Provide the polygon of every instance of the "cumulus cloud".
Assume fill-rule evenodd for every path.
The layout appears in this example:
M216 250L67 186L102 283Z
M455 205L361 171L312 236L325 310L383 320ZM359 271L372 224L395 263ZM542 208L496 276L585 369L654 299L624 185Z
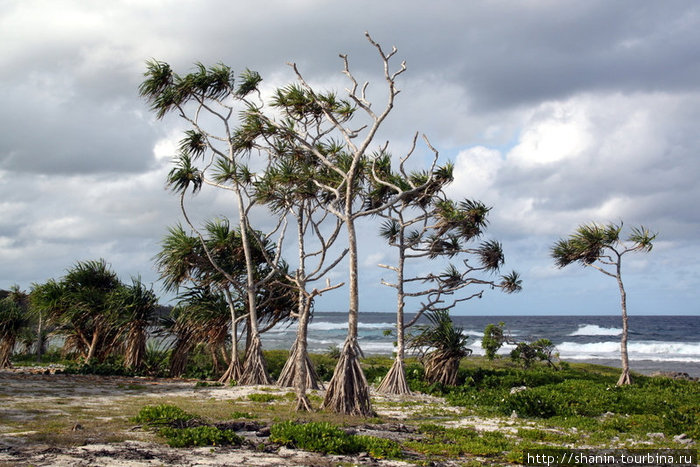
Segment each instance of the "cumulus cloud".
M0 289L16 282L23 286L59 275L76 260L103 256L125 276L140 273L155 281L151 259L166 228L180 220L176 199L165 188L165 176L184 125L176 117L156 121L137 93L147 59L165 60L183 74L196 62L230 64L237 72L247 67L262 73L265 92L294 78L286 63L293 60L314 85L342 92L347 85L337 53L347 53L359 81L370 80L369 94L379 106L386 93L377 53L362 36L366 29L389 51L394 43L398 48L396 67L405 58L409 70L401 76L395 109L378 136L397 156L408 151L413 132L425 133L444 159L453 159L456 164L451 196L481 199L493 208L489 234L503 241L510 265L520 269L533 294L525 303L554 303L546 294L559 294L547 281L563 285L549 267L548 244L583 221L594 220L649 224L663 234L664 247L630 269L637 275L659 267L658 288L669 290L682 282L685 304L698 277L700 220L698 178L699 173L700 71L696 59L700 30L700 5L691 1L657 3L629 1L456 3L449 1L356 2L352 8L316 0L293 3L278 1L244 9L229 1L180 2L175 9L170 1L90 3L76 1L27 0L0 5L0 126ZM217 215L236 216L228 196L207 190L190 201L196 223ZM395 302L378 283L379 270L369 263L361 278L375 308ZM390 252L375 249L374 227L367 223L360 240L365 262L390 261ZM413 165L421 169L432 159L432 152L420 144ZM343 293L335 293L333 309L343 309ZM256 211L256 221L270 224L270 216ZM669 271L684 270L682 281Z

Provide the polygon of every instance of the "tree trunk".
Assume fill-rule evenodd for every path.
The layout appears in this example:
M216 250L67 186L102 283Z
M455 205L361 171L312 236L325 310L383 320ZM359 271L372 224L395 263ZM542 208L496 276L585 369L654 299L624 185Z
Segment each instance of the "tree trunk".
M90 344L86 358L86 362L90 362L94 357L96 352L97 345L99 340L99 331L95 330L93 333L92 339Z
M388 394L404 395L411 393L406 380L404 359L405 355L404 314L405 303L404 290L404 271L405 261L404 228L402 224L399 233L399 256L397 268L397 308L396 323L397 343L396 356L393 364L389 371L378 387L376 391Z
M628 319L626 303L626 294L621 277L621 268L620 261L618 258L617 269L617 280L620 292L621 301L622 321L621 350L621 357L622 373L617 383L618 386L627 385L631 384L627 344L628 340Z
M37 346L36 350L37 358L37 362L41 362L41 358L44 352L45 340L43 332L43 314L39 312L39 317L37 329Z
M260 338L256 335L252 340L249 346L248 353L246 356L242 375L240 383L242 385L268 385L272 383L272 381L268 373L261 346Z
M256 297L256 286L254 274L255 270L252 258L252 254L249 233L249 228L245 212L243 198L239 188L235 187L238 199L239 218L241 233L241 242L243 247L246 265L247 279L247 298L248 304L250 340L247 344L246 360L244 364L243 371L241 378L241 384L248 385L256 385L260 384L265 385L273 383L267 371L260 340L258 329L258 323Z
M345 342L331 380L323 403L323 407L338 413L359 416L369 416L373 414L370 400L369 387L359 361L361 351L355 339L348 337Z
M241 378L243 369L239 358L238 349L238 336L237 331L238 327L237 318L235 307L229 290L225 288L224 292L231 315L231 353L228 368L217 382L228 383L232 381L239 381Z
M308 324L310 316L310 303L308 298L302 302L304 307L300 312L296 339L291 348L289 356L280 374L277 384L282 387L295 387L297 395L296 411L311 411L310 403L306 394L307 390L311 389L315 390L324 388L322 383L308 355L307 341L308 331Z
M125 354L124 364L128 368L139 369L142 365L146 350L146 346L147 338L145 330L140 326L134 326L129 331L127 338L127 344Z
M0 340L0 369L5 368L12 368L11 361L10 361L15 345L15 337L5 337Z
M323 403L323 407L339 413L363 416L372 416L372 412L369 389L366 379L362 371L359 360L361 353L357 340L358 334L357 330L359 306L359 298L357 268L357 244L354 220L349 215L346 223L348 231L349 261L349 294L348 333L338 362L331 380ZM346 213L350 212L351 208L349 200L346 204ZM351 180L347 183L351 185Z

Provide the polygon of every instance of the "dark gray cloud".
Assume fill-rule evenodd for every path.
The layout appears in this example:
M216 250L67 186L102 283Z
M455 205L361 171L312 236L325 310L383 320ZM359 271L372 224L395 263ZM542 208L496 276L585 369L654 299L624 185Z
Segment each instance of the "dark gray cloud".
M228 64L238 71L246 67L260 71L269 86L290 82L294 77L286 62L295 61L312 83L342 91L345 85L338 53L346 53L359 80L371 80L371 97L381 100L385 94L376 52L362 36L366 30L388 50L397 45L396 65L405 58L409 68L399 82L402 93L380 136L398 154L407 149L413 131L425 132L443 155L457 160L458 176L454 194L481 198L493 205L492 236L504 240L511 261L529 280L529 303L541 303L552 311L560 290L572 290L581 276L554 271L547 257L547 244L579 223L595 219L650 223L663 233L658 262L660 296L670 296L674 284L683 284L682 297L695 297L700 260L698 199L700 96L700 6L694 1L508 1L478 2L360 1L344 5L317 0L275 1L253 6L222 0L88 3L75 1L28 0L0 5L0 208L0 288L19 281L23 286L60 274L76 260L105 256L125 278L138 272L155 282L151 259L166 228L179 220L176 199L163 188L169 153L183 126L175 117L156 122L137 92L148 59L169 61L178 72L187 72L195 62ZM377 307L391 307L394 301L375 282L379 273L370 266L387 253L372 240L370 225L362 249L366 294ZM195 203L198 220L217 215L235 215L224 195L203 193ZM342 308L344 293L338 291L324 309ZM683 282L671 278L683 263ZM427 161L431 154L422 146L417 154ZM511 307L514 303L500 298L496 306ZM652 283L640 274L639 283Z

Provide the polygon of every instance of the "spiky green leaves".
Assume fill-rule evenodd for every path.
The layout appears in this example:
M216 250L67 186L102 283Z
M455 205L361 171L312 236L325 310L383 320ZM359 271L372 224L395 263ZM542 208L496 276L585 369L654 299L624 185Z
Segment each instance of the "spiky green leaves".
M146 78L139 87L139 92L149 103L158 118L163 118L166 114L190 101L202 102L206 100L221 100L231 97L238 99L242 99L255 90L262 79L256 72L245 70L240 76L240 85L236 89L234 73L231 68L223 64L218 64L208 67L200 63L195 64L195 71L183 76L175 74L168 63L152 60L147 62L147 71L143 74Z
M430 324L417 327L418 333L411 337L411 346L415 348L430 348L435 349L441 352L447 357L464 357L472 353L466 346L469 336L464 333L462 328L455 327L447 310L436 309L429 312L425 315Z
M469 240L480 236L484 228L488 225L487 216L491 208L487 207L479 201L471 200L465 200L458 203L448 199L440 201L436 205L436 217L438 221L437 225L440 235L444 235L447 232L453 232L458 235L463 240Z
M630 247L625 247L620 237L623 223L617 224L612 223L605 225L592 223L579 226L573 234L566 238L557 241L551 249L551 255L554 259L557 266L561 268L578 261L583 265L590 265L604 257L610 252L621 255L628 251L651 251L656 234L652 234L648 229L642 226L633 228L628 240L634 244Z
M499 241L489 240L480 244L477 250L477 254L479 257L481 264L486 270L498 271L505 261L502 246Z
M656 238L657 234L652 234L644 225L639 227L634 227L629 237L628 236L628 241L635 243L634 249L645 252L650 252L653 247L652 241Z
M383 222L380 227L379 234L391 243L396 243L398 237L400 233L400 226L396 220L390 219Z
M191 156L182 152L176 161L175 166L169 173L167 179L168 186L174 191L178 193L184 193L188 188L192 188L192 192L195 193L201 189L203 182L203 177L199 169L194 165Z
M335 93L331 92L323 93L314 93L300 85L296 84L292 84L282 88L278 88L273 97L271 105L280 109L292 120L299 121L308 119L317 120L323 118L326 114L340 122L348 121L353 115L355 108L348 100L338 99Z
M0 299L0 341L17 336L21 329L29 323L29 317L24 309L20 305L9 298Z
M501 281L499 285L502 290L506 293L514 293L518 292L522 290L522 279L521 281L520 276L517 272L513 271L511 273L501 276Z

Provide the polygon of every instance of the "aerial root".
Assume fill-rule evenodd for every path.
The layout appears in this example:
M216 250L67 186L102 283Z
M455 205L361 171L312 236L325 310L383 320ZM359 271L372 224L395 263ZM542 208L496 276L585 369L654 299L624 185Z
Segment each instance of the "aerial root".
M619 379L616 384L618 386L628 385L632 384L630 374L628 369L625 370L624 369Z
M359 361L360 350L355 339L350 338L346 340L332 378L329 384L322 407L337 413L367 417L373 415L368 385Z
M383 379L377 389L377 391L385 394L402 395L407 395L411 393L406 380L405 369L403 359L397 356L392 365L392 366L387 374Z
M277 385L281 387L296 387L296 379L301 369L297 367L297 361L298 355L301 350L296 340L290 351L290 354L278 378ZM308 356L308 352L304 352L303 359L303 363L306 367L306 383L305 388L313 390L324 389L323 384L315 369L313 364Z
M268 385L272 384L272 380L268 374L260 340L259 335L255 335L251 338L251 342L247 352L242 374L239 383L242 385Z
M232 359L226 371L219 379L218 382L226 384L233 381L237 382L241 381L243 372L243 367L239 359Z

